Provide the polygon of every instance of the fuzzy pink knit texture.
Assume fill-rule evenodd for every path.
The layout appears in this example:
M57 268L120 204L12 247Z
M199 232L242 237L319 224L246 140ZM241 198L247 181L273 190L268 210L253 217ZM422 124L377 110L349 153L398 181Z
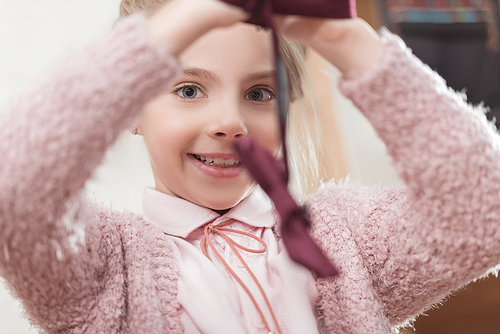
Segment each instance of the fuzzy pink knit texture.
M84 184L102 159L105 151L125 128L132 125L146 102L167 88L178 72L178 63L165 51L152 46L146 38L144 17L136 16L119 23L110 35L63 60L22 95L11 103L4 120L0 143L1 168L0 173L0 274L7 280L14 295L22 300L27 314L34 323L50 333L181 333L180 306L177 302L177 267L170 252L163 246L165 236L139 217L97 208L80 197Z
M387 52L383 61L376 69L360 78L346 78L340 82L340 89L360 110L369 120L386 146L400 177L405 182L405 187L364 187L346 184L341 186L325 185L309 201L313 223L312 234L342 271L340 278L318 280L318 287L321 298L321 312L328 333L387 333L395 326L411 319L456 289L493 269L500 261L500 154L499 137L492 125L488 123L481 108L473 108L464 101L464 97L448 88L443 79L410 54L400 39L386 32L384 37L387 47Z
M181 307L177 299L178 265L167 245L166 236L137 214L114 212L87 201L81 194L84 184L121 131L134 122L146 102L169 86L179 69L178 61L148 42L144 29L144 17L134 16L123 20L108 36L63 60L12 103L1 123L0 155L3 159L0 174L0 273L7 281L13 294L22 301L28 317L43 330L52 333L182 333ZM484 274L500 262L500 155L498 137L480 109L469 106L460 95L449 90L442 79L412 56L397 37L385 34L387 51L381 63L369 73L357 78L342 78L340 88L369 119L386 145L404 185L387 187L365 187L351 184L337 185L332 183L322 186L307 202L312 218L312 235L343 273L337 278L317 279L320 324L326 333L389 333L398 325L414 317L451 291Z

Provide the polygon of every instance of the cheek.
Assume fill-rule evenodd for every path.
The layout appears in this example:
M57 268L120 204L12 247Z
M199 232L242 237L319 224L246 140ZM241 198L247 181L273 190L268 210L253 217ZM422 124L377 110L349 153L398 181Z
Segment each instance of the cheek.
M198 132L194 130L192 122L186 123L178 120L176 121L170 120L167 122L161 123L157 123L154 128L150 133L145 133L145 140L152 157L157 160L161 161L162 165L167 167L184 162L182 161L183 157L187 152L193 140L195 139Z
M191 118L178 114L175 110L164 108L162 103L162 105L146 110L141 122L145 142L151 157L153 163L160 167L167 166L179 163L183 153L189 144L195 137L197 132Z
M260 115L260 117L256 117L251 120L248 125L249 129L249 135L259 143L263 147L269 152L273 154L277 154L281 144L279 124L278 118L275 112L271 112L265 115Z

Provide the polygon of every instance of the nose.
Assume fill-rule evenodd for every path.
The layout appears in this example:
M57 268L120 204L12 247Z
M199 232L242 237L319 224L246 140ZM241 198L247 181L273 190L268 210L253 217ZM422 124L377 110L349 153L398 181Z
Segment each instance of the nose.
M237 139L241 139L247 136L248 131L245 120L240 111L240 108L237 103L233 104L219 105L211 112L213 116L208 126L208 133L212 138L220 140L227 140L229 141Z

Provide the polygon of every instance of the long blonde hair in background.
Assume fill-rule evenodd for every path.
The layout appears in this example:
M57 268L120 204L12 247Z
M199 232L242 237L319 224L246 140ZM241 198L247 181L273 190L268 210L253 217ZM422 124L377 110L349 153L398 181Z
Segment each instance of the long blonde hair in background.
M301 198L307 195L321 183L319 167L321 155L321 144L320 129L315 96L305 62L307 51L306 47L298 43L280 37L280 46L289 80L291 104L287 129L287 146L292 176L291 187L295 196ZM120 17L124 17L137 12L142 12L149 16L170 0L122 0L120 7Z

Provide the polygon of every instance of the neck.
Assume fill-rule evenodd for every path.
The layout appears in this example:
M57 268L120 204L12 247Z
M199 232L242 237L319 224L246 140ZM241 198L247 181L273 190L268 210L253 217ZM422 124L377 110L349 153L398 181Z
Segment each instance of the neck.
M222 216L223 215L227 213L230 209L229 207L229 209L219 210L217 210L213 209L211 210L217 213Z

